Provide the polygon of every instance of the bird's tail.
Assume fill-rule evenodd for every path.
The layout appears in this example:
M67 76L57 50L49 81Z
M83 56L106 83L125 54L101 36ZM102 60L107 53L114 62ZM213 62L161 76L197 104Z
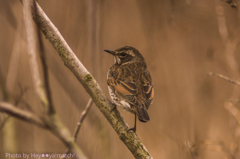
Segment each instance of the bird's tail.
M144 122L146 122L150 120L149 116L147 112L148 111L143 108L137 108L137 114L139 121Z

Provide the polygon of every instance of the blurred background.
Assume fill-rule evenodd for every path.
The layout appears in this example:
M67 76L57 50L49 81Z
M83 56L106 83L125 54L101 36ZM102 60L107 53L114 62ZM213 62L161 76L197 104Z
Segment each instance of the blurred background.
M232 79L237 80L239 76L239 28L238 11L227 3L219 0L150 0L123 0L119 1L103 0L83 0L79 1L69 0L50 1L46 0L38 0L39 4L58 29L77 56L84 65L94 76L109 98L106 81L107 71L113 63L113 57L102 50L107 49L116 49L125 45L133 46L139 50L145 58L147 65L152 77L155 91L154 103L149 107L150 122L144 123L137 122L137 134L154 159L219 159L240 158L239 148L240 127L233 114L229 112L228 105L233 102L235 109L240 107L238 100L240 90L237 86L215 76L208 76L209 72L220 73ZM0 0L0 100L14 104L19 96L26 90L18 107L30 110L37 113L41 111L41 106L34 91L27 53L26 33L23 18L22 4L15 0ZM50 74L50 81L54 103L61 120L73 134L77 123L90 97L75 77L64 65L57 53L47 40L43 38ZM10 117L6 121L6 115L0 112L0 158L5 158L5 153L64 153L66 149L65 145L51 133L34 125ZM93 104L81 128L78 138L77 143L90 159L112 159L133 158L133 156L95 105ZM134 115L117 108L130 126L134 125ZM240 115L236 109L235 116Z

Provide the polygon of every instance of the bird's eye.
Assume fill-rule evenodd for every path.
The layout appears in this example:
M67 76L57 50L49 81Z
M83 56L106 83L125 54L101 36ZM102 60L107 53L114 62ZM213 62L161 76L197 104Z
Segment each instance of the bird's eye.
M128 54L125 53L121 53L121 56L124 57Z

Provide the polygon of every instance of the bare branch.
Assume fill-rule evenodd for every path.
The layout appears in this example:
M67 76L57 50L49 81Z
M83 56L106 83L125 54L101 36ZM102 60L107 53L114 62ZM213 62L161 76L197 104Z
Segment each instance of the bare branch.
M19 84L18 86L20 90L20 91L19 95L13 96L14 101L14 105L17 106L18 106L20 102L21 102L24 95L27 91L28 90L27 86L26 88L21 88L23 87Z
M229 82L240 86L240 82L229 78L230 77L225 76L221 74L210 72L208 74L209 76L214 75Z
M23 8L24 20L26 29L27 37L28 50L29 60L31 71L33 79L34 87L39 98L46 110L45 111L47 110L47 107L49 104L44 90L42 81L41 80L39 70L37 63L37 59L36 52L37 54L36 39L36 35L34 29L34 28L31 17L30 6L30 1L28 0L23 0Z
M46 58L46 54L43 44L40 30L39 29L38 27L37 30L37 34L40 50L40 57L42 64L43 72L44 82L45 90L49 105L48 108L48 112L50 115L56 112L55 111L55 110L52 99L50 86L49 77L48 68ZM34 0L34 8L36 15L38 11L36 7L36 3Z
M103 92L98 84L91 74L88 71L79 60L71 49L66 42L60 33L37 3L38 14L34 13L33 6L32 4L32 15L34 20L43 33L52 45L56 50L66 66L68 67L84 87L89 94L92 98L96 105L107 119L112 126L118 134L120 138L132 153L135 158L143 159L148 158L148 159L152 158L148 151L134 132L130 131L128 132L129 127L120 115L116 109L112 110L113 105Z
M8 103L4 102L0 102L0 111L3 112L4 112L18 118L28 122L31 123L33 123L43 128L47 128L46 124L42 121L42 119L38 117L34 114L25 110L23 110L12 105Z
M87 105L81 115L81 117L79 121L75 130L74 137L74 141L76 141L78 133L81 127L82 123L86 116L93 102L92 98L88 101Z

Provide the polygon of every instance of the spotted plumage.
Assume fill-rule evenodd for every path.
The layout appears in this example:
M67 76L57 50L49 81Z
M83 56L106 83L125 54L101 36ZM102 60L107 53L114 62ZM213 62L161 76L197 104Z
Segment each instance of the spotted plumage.
M116 105L131 113L135 114L135 125L131 130L136 131L136 115L141 122L146 122L150 120L149 116L147 112L148 108L153 101L154 95L154 90L152 84L152 80L144 59L137 49L129 46L125 46L114 51L108 50L104 50L114 56L115 62L111 67L108 72L107 79L108 88L111 98Z

